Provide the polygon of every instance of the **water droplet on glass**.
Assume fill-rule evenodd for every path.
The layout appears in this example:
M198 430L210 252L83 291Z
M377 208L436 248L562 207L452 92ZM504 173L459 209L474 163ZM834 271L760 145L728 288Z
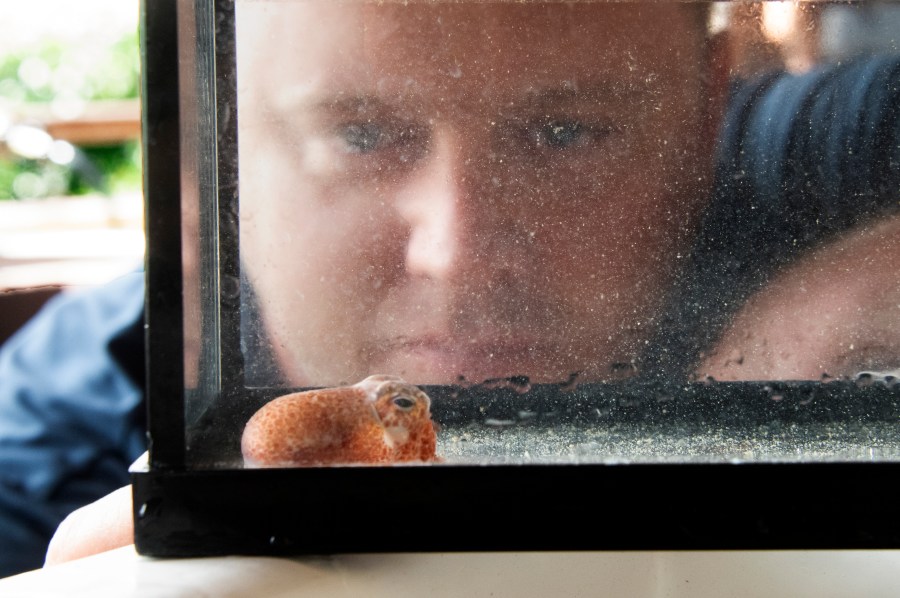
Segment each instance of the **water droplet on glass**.
M514 376L507 378L489 379L484 381L481 385L482 387L490 389L499 389L508 388L520 394L527 393L531 388L530 381L527 376Z
M859 372L855 378L855 382L858 387L867 387L872 385L876 380L875 375L871 372Z
M731 352L726 360L725 366L731 364L737 365L743 365L744 357L741 351L736 349Z
M235 239L238 235L238 220L237 215L230 211L222 214L220 222L222 229L221 234L230 236Z
M521 376L510 379L511 388L516 392L520 394L524 394L530 391L531 387L529 378L525 376Z
M634 364L630 362L613 362L610 366L611 372L616 373L631 372L635 372L636 368Z
M767 384L763 389L767 394L770 399L777 402L783 400L783 395Z
M560 389L563 392L569 392L573 391L577 389L578 385L577 381L580 375L580 372L571 372L566 382L563 383Z
M238 277L232 276L224 276L220 282L222 296L225 298L234 300L240 297L240 283Z

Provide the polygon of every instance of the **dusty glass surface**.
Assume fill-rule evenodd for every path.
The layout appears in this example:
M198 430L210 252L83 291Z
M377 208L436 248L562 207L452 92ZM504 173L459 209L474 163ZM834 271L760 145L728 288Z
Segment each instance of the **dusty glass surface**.
M504 401L526 400L532 387L593 385L601 403L604 384L639 397L644 389L704 385L704 401L716 400L716 381L808 380L823 387L857 388L872 381L883 417L869 417L865 425L828 417L779 423L779 414L745 425L715 419L602 421L479 418L440 424L436 451L448 462L561 462L854 459L895 458L896 382L900 360L900 279L893 266L900 257L900 135L898 29L879 25L899 12L893 4L378 2L237 0L236 11L242 357L245 389L283 389L261 394L266 400L297 388L347 386L374 374L396 376L414 384L515 388ZM431 409L437 420L454 393L439 391Z
M534 382L556 382L578 371L587 379L621 378L624 365L639 360L662 310L678 256L685 254L711 180L707 123L713 101L700 74L704 60L700 7L640 5L465 3L461 4L249 3L240 6L238 43L241 164L241 176L242 260L262 324L259 331L288 385L350 384L372 373L392 373L419 384L526 375ZM266 31L264 46L240 45L256 31Z

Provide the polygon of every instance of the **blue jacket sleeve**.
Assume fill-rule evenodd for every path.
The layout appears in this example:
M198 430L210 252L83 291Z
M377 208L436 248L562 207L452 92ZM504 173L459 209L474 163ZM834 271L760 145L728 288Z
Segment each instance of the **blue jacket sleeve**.
M643 369L665 379L689 376L703 352L709 348L745 300L766 283L773 272L808 249L863 223L900 210L900 56L892 54L832 65L825 65L803 74L772 73L755 80L734 84L718 142L715 185L698 231L694 247L679 276L656 337L645 356Z
M839 65L821 67L801 76L783 75L773 80L760 100L746 113L741 126L739 149L730 153L734 173L746 174L753 196L771 218L764 222L767 230L781 233L790 245L782 250L790 259L795 244L805 248L872 218L898 209L900 182L900 55L890 54Z
M52 300L34 319L4 344L0 356L0 577L41 566L49 539L60 521L72 511L128 483L127 468L146 448L142 389L117 360L113 350L124 330L142 327L143 297L143 273L132 273L104 287L81 293L65 293ZM126 360L132 363L144 361L141 354Z

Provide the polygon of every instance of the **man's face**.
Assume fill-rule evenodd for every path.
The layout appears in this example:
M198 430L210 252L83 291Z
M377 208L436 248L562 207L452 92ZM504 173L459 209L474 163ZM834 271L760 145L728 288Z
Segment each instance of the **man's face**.
M257 295L267 337L286 376L294 384L330 385L357 380L374 373L397 374L414 383L441 383L527 374L532 381L557 381L579 371L585 379L607 379L640 355L689 239L691 226L705 199L710 157L701 136L707 114L703 37L695 6L683 5L455 3L371 4L323 2L238 4L238 30L242 264Z

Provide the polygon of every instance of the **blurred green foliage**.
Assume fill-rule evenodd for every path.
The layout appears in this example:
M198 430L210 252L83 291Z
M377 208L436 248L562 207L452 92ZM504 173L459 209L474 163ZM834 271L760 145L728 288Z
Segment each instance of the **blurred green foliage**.
M128 143L105 146L94 146L82 148L87 157L105 174L108 193L112 193L140 188L142 183L141 172L142 157L140 143L133 141ZM82 179L76 179L75 193L79 193L91 191Z
M139 67L138 34L135 30L112 44L101 48L95 46L83 48L73 47L54 40L48 40L38 48L12 53L0 58L0 97L19 102L44 102L63 97L74 97L86 100L137 98L139 91Z
M136 30L109 45L68 46L56 40L48 40L38 47L0 56L0 102L13 103L50 102L60 100L105 100L138 98L140 86L140 68L138 34ZM46 160L30 160L17 157L10 152L3 152L0 143L0 199L96 192L77 173ZM80 148L104 175L108 192L139 189L141 182L140 146L136 141L117 145Z
M71 192L72 186L79 179L68 168L46 161L42 161L22 159L0 159L0 200L5 199L41 197L70 194L78 194Z

